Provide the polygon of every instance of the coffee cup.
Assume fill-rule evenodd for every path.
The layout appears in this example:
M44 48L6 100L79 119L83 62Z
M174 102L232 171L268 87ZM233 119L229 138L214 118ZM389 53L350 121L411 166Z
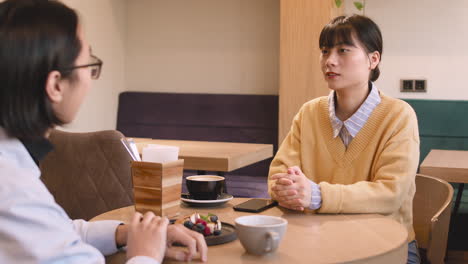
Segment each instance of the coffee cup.
M221 176L213 175L195 175L186 177L186 185L190 195L193 199L200 200L214 200L218 199L221 194L225 191L225 178Z
M287 228L288 223L286 219L280 217L261 215L252 215L248 216L243 216L235 219L235 223L237 235L243 247L248 253L256 255L261 255L273 252L277 249Z

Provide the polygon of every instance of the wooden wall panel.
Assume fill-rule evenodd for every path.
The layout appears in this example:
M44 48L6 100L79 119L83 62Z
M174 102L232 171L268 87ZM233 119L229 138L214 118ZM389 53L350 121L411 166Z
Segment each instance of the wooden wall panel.
M324 25L330 21L330 19L342 13L342 9L337 9L334 5L334 1L330 0L281 0L280 5L280 64L279 97L279 142L280 144L290 129L291 122L297 112L304 103L314 98L328 94L328 89L321 72L319 62L320 51L318 47L318 40L320 32Z

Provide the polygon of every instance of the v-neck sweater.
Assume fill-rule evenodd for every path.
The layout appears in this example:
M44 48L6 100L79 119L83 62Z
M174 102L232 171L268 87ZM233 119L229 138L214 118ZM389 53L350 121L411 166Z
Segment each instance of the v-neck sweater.
M414 110L404 101L386 96L381 93L381 103L376 107L364 126L346 148L339 137L334 138L328 110L328 97L322 97L312 100L303 105L299 112L295 117L290 131L282 143L270 166L269 177L277 173L285 173L288 167L299 166L309 179L320 185L322 197L322 204L317 213L375 213L384 215L392 218L406 226L408 233L408 241L413 241L415 236L412 224L412 207L415 190L415 179L419 158L419 137L417 119ZM274 181L269 181L269 192L272 185Z

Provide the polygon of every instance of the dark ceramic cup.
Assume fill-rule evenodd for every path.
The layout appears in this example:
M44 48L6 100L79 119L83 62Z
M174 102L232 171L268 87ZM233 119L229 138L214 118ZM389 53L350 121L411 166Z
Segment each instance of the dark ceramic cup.
M211 175L196 175L192 176L188 176L186 179L186 185L190 195L193 199L200 200L216 200L225 190L225 178L221 176Z

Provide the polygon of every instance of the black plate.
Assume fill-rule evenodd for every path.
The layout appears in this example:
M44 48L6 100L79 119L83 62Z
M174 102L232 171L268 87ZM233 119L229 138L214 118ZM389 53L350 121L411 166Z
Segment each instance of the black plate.
M181 200L188 205L192 207L212 207L219 206L233 199L233 196L229 194L224 193L216 200L197 200L193 199L190 195L186 193L182 193L181 196Z
M217 245L227 243L232 241L236 239L237 237L234 226L230 224L223 222L222 223L221 235L215 236L214 235L205 237L206 242L208 246Z
M206 235L205 240L208 246L217 245L227 243L233 241L237 239L237 236L235 231L235 227L229 223L221 222L222 224L221 234L217 236L211 235L212 236L207 236ZM176 221L175 220L171 220L171 224L172 224ZM180 246L182 245L175 244L175 246Z

